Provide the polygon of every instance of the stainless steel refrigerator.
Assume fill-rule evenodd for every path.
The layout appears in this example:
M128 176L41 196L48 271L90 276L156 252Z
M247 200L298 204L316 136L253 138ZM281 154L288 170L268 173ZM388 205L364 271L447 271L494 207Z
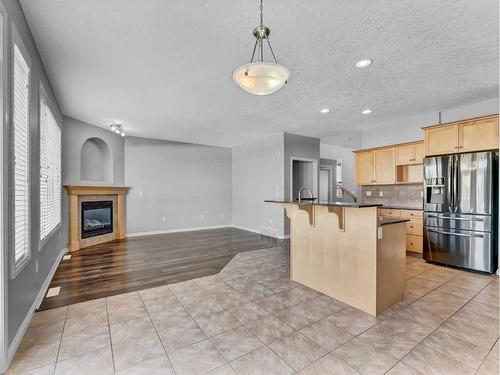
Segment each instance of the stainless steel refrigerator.
M457 154L424 158L424 238L423 255L425 260L442 264L455 266L485 272L492 273L496 271L498 263L498 152L484 152Z

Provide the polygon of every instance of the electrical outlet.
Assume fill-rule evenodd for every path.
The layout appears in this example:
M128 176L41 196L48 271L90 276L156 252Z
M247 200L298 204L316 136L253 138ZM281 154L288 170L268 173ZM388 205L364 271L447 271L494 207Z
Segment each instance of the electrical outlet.
M420 197L423 198L423 191L420 191Z
M141 190L139 193L140 198L141 197L143 196L143 192Z
M166 221L166 217L162 217L162 222L165 223Z
M224 219L224 214L222 213L221 212L220 217L221 220Z
M38 260L36 260L35 265L35 272L38 273L39 269L39 265Z
M372 192L370 191L366 191L365 193L367 197L371 197L372 196Z
M273 222L272 218L269 218L269 224L272 224Z
M383 191L379 191L379 197L383 197L384 196L384 192Z
M204 220L204 216L205 218L204 214L201 214L200 216L201 220Z

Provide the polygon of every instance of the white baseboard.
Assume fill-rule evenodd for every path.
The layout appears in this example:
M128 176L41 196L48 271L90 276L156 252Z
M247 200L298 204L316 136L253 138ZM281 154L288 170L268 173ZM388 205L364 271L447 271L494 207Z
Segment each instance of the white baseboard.
M141 232L127 233L125 237L134 237L155 235L173 233L194 231L201 230L217 229L226 228L235 228L252 232L259 234L264 234L259 230L257 230L240 226L228 224L228 225L213 226L209 226L186 228L174 229L153 231ZM281 235L276 235L266 234L265 235L279 239L287 239L291 237L288 235L285 236Z
M67 251L67 248L61 250L58 256L40 289L37 296L34 301L21 325L18 330L12 342L9 347L8 354L8 358L7 369L10 364L23 338L35 312L39 307L42 302L45 295L52 279L64 255Z
M200 230L217 229L232 227L232 225L227 224L229 225L211 226L207 226L187 228L172 229L166 230L150 231L144 232L126 233L126 237L132 237L145 236L163 234L194 231Z

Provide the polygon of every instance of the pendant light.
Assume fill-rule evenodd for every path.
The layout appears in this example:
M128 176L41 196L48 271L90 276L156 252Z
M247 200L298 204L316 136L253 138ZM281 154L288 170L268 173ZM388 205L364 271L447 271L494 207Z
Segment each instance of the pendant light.
M269 40L270 29L263 25L263 0L260 0L260 25L253 30L253 34L256 39L253 50L250 63L241 66L236 69L233 74L233 80L244 90L255 95L268 95L278 90L286 84L290 80L291 73L285 66L278 64ZM264 61L264 52L265 44L267 45L272 56L274 62L268 62ZM261 61L254 61L255 58Z

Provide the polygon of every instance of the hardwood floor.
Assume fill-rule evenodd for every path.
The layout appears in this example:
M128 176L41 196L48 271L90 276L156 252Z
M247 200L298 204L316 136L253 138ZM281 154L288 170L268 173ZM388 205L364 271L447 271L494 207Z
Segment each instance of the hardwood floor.
M39 310L44 310L112 295L124 293L187 280L217 273L238 253L265 248L280 246L282 241L273 238L234 228L220 228L222 229L204 230L130 238L93 246L71 253L72 258L61 262L49 287L61 286L60 294L50 298L45 297Z

